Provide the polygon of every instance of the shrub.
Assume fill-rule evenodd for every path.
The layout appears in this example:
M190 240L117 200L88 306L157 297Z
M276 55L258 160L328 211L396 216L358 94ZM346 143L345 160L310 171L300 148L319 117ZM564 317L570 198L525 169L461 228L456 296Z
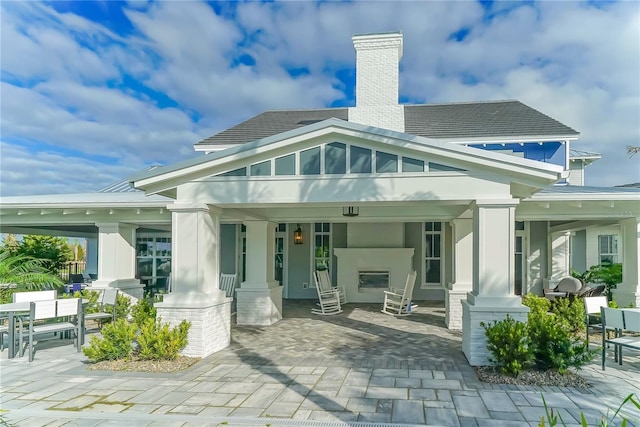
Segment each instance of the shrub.
M517 321L508 315L505 320L495 322L487 325L483 321L481 325L485 330L488 340L487 348L491 352L492 356L491 361L499 366L502 373L508 374L516 376L525 368L530 365L533 355L529 349L530 341L528 334L528 328L526 323Z
M590 361L593 357L594 353L589 350L587 345L572 333L571 325L565 318L553 314L530 312L528 319L530 346L536 368L541 370L556 369L562 374L570 367L579 367Z
M94 335L91 336L89 346L82 349L84 355L94 362L105 360L128 359L131 355L133 351L133 341L136 335L136 326L128 323L125 319L119 319L112 323L105 325L102 329L102 339Z
M548 299L544 297L540 297L532 294L528 294L523 297L522 304L530 308L530 315L534 314L539 315L545 314L549 311L551 307L551 303Z
M140 327L145 323L147 319L156 319L157 311L153 304L148 298L144 298L139 300L132 308L131 313L134 323Z
M568 298L555 298L551 304L551 310L556 316L558 318L562 319L568 323L571 332L575 334L585 329L585 317L586 315L584 305L584 300L581 298L576 298L572 299Z
M170 329L168 323L162 324L161 319L147 318L140 326L139 335L137 339L139 347L138 358L146 360L174 360L182 349L187 346L187 336L191 323L184 320L176 327Z
M116 310L115 315L115 319L127 319L130 313L131 309L131 301L129 297L119 292L117 296L115 310ZM113 310L113 308L110 309Z

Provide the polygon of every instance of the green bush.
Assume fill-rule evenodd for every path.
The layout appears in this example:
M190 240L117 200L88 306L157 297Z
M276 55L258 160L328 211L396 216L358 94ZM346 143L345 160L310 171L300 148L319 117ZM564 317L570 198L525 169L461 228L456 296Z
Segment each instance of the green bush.
M549 311L551 307L551 303L548 299L544 297L540 297L532 294L528 294L523 297L522 304L530 308L530 315L534 314L539 315L545 314Z
M535 367L540 370L555 369L564 374L569 367L579 367L589 362L593 357L594 353L589 350L587 345L572 332L571 324L564 318L552 313L530 312L528 318L530 349L533 355Z
M555 298L551 304L551 310L557 317L562 319L568 323L571 332L575 334L585 329L585 321L586 315L584 305L584 300L581 298L576 298L572 299L568 298Z
M131 355L133 351L133 341L136 335L136 326L128 323L125 319L119 319L112 323L105 325L102 329L102 338L95 335L91 335L89 346L82 349L84 355L94 362L105 360L128 359Z
M137 340L139 348L138 358L145 360L173 360L178 357L180 350L187 346L187 336L191 323L184 320L177 326L171 329L168 323L162 324L161 319L147 318L140 326L139 334Z
M131 301L129 297L119 292L117 296L115 310L116 310L115 315L115 319L127 319L130 313L131 309ZM113 310L112 306L109 310Z
M145 323L147 319L156 319L157 311L153 304L151 300L147 298L144 298L139 300L131 309L131 313L133 321L139 327Z
M482 322L481 325L485 330L488 340L487 348L491 352L492 356L491 361L499 366L502 373L517 376L522 370L530 365L533 355L529 349L530 341L528 334L528 328L526 323L517 321L507 314L506 319L488 324Z

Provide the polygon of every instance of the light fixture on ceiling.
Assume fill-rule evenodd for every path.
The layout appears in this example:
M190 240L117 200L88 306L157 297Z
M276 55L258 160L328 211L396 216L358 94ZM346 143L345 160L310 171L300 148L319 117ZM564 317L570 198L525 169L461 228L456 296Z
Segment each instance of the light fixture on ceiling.
M302 244L303 242L303 235L302 230L300 224L297 224L297 227L295 231L293 236L294 238L294 244Z
M354 217L359 215L359 207L357 206L345 206L347 207L343 207L343 216L348 217Z

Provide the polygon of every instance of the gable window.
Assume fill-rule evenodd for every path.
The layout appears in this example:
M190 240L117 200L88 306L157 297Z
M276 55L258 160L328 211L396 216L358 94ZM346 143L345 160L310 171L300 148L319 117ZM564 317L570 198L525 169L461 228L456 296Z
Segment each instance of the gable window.
M372 173L371 163L372 153L370 149L354 146L350 146L350 173Z
M252 165L251 166L250 170L251 176L267 176L271 175L271 161L269 160L267 161Z
M441 285L441 261L442 223L438 222L425 222L425 226L424 230L425 234L425 248L424 255L425 268L424 275L426 284L435 285L433 284Z
M393 154L377 151L376 154L376 173L394 173L398 171L398 167L397 163L398 156Z
M411 158L406 157L402 157L402 172L424 172L424 161L422 160Z
M306 150L300 152L300 175L320 175L320 147L315 147L310 149Z
M598 249L599 261L600 265L607 264L611 264L618 263L618 235L598 235Z
M275 159L275 175L295 175L295 154L291 154L286 156L280 157Z
M246 176L247 174L247 169L246 167L242 167L225 173L220 174L219 176Z
M325 174L346 174L346 144L335 142L326 145L325 150Z
M428 167L429 165L429 171L464 171L466 170L450 166L432 162L429 162Z

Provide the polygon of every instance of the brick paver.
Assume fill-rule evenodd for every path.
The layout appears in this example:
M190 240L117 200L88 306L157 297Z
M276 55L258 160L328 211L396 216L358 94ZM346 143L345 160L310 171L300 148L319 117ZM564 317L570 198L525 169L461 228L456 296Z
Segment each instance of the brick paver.
M75 353L68 342L57 340L39 344L35 362L29 364L25 358L6 360L6 350L0 362L0 399L1 417L15 426L66 425L190 426L195 425L292 425L301 420L311 427L315 423L388 423L412 425L477 426L536 426L544 412L541 395L568 424L577 424L581 410L591 423L612 413L628 393L640 394L640 355L627 352L623 367L615 365L611 356L603 373L597 359L580 373L594 385L590 389L486 384L479 381L461 351L461 334L444 328L444 307L422 302L410 318L396 318L382 314L379 305L348 304L342 315L322 317L309 314L312 303L285 301L284 320L268 327L232 326L232 346L199 362L185 371L171 374L89 371L82 354ZM624 412L634 425L640 426L640 411L626 406Z

